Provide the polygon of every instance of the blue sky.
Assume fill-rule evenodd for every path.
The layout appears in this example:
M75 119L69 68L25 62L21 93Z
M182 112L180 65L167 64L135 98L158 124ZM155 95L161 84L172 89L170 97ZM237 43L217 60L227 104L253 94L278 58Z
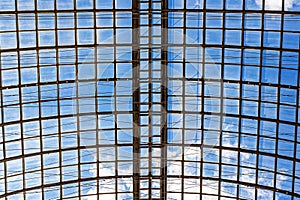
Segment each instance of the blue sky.
M202 199L215 199L220 186L222 195L235 197L238 191L241 198L254 199L257 192L257 199L270 199L275 195L276 199L292 199L287 195L242 185L238 188L227 180L255 183L288 191L300 192L300 183L299 162L292 163L293 156L300 160L299 128L289 122L299 123L298 111L299 99L297 89L299 85L298 69L299 65L300 17L290 14L281 15L265 13L263 22L261 13L244 14L245 29L242 33L242 13L230 13L206 12L205 20L202 12L187 12L184 19L184 12L168 12L168 66L160 66L161 26L152 26L152 36L158 36L150 42L155 47L152 52L141 49L140 75L143 79L140 84L141 100L145 103L154 102L153 106L143 105L140 110L147 114L152 111L153 144L160 144L161 115L165 108L160 105L160 67L168 67L168 105L167 132L168 148L167 174L171 176L183 174L195 177L187 179L167 178L167 199L181 199L181 184L184 184L184 199L198 199L200 190L206 193ZM129 9L116 12L117 19L113 22L113 12L96 12L97 19L94 25L93 0L76 0L76 10L86 9L91 11L73 13L73 1L57 0L57 10L71 10L67 14L58 12L57 23L54 17L54 0L38 0L37 9L51 11L36 16L32 13L1 15L1 11L34 11L34 0L19 0L17 9L14 0L2 0L0 4L0 43L2 96L1 121L5 126L1 129L0 146L0 194L23 188L21 170L26 169L25 184L28 188L40 185L42 180L40 156L26 156L23 167L21 158L6 162L6 175L4 171L4 138L7 158L21 156L23 147L26 154L52 150L73 148L78 145L92 147L84 150L65 150L61 155L57 153L43 154L45 184L59 182L59 174L63 173L62 181L78 179L79 170L82 178L115 175L131 176L133 169L133 135L132 104L133 100L132 73L132 28L131 0L95 0L96 9L110 9L114 4L117 9ZM118 199L133 199L133 181L131 177L116 179L101 179L97 190L95 181L81 182L82 195L94 195L99 191L103 199L116 199L115 194L108 193L119 191ZM141 151L141 174L147 175L152 164L152 175L160 175L160 148L153 148L151 157L146 148ZM78 194L78 184L64 185L61 192L58 186L44 189L46 199L57 199L62 192L65 196ZM141 143L148 143L150 129L148 117L141 117ZM265 10L281 10L283 3L279 0L265 0ZM285 11L300 11L300 0L285 0ZM262 10L262 3L258 0L246 0L246 10ZM227 0L224 8L238 10L242 8L241 1ZM203 9L203 1L189 0L185 6L189 9ZM223 9L222 0L207 1L206 9ZM169 9L184 9L183 0L169 0ZM153 190L152 197L159 197L159 179L153 179L151 183ZM41 199L41 190L29 190L26 199ZM149 26L144 26L140 31L142 36L150 36ZM151 66L152 96L148 94L150 69ZM161 16L157 13L152 23L161 24ZM95 149L97 134L99 144L112 146ZM223 182L219 185L218 181L208 180L207 177L223 178ZM148 19L146 15L140 18L141 24L148 25ZM191 146L202 142L208 147L203 148ZM228 149L220 151L212 147L221 145ZM148 39L144 37L140 42L149 47ZM142 181L141 187L148 188L150 182ZM265 154L260 156L249 152L257 150ZM60 155L63 165L61 173L58 164ZM47 118L60 115L64 116L60 120ZM22 194L17 194L10 199L22 199ZM148 198L148 190L143 190L140 194ZM158 60L148 63L149 55ZM222 30L224 26L228 28L222 39ZM192 80L196 78L206 78L204 82ZM222 53L221 44L229 46ZM52 48L57 45L62 47L57 52ZM261 51L256 48L262 45L267 48ZM86 196L85 199L94 199L96 196ZM234 148L244 149L239 154ZM276 89L276 84L281 84L282 88ZM37 54L36 47L43 47ZM200 115L201 110L210 114ZM284 32L281 36L281 20ZM117 45L115 49L111 46L115 41ZM76 44L80 46L77 50L72 46ZM277 159L270 154L281 155ZM41 122L37 120L39 116L44 118ZM188 27L184 35L184 24ZM186 113L175 113L184 109ZM114 36L113 25L117 28ZM255 117L263 117L259 122ZM26 120L21 125L18 120ZM277 131L279 140L274 137ZM4 177L9 183L5 186ZM199 175L204 177L200 183ZM115 71L113 62L117 62ZM22 48L18 53L15 48ZM153 163L148 162L150 156ZM74 25L79 29L75 32ZM286 51L280 52L281 47Z

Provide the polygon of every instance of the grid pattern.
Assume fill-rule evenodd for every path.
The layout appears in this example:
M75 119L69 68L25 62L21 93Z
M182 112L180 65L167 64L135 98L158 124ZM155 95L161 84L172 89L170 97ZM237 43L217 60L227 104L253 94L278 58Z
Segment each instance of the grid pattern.
M0 5L0 88L1 102L0 171L0 199L123 199L204 199L300 199L300 133L299 124L300 8L298 4L289 5L286 0L274 5L270 1L232 0L199 1L195 0L69 0L1 0Z
M175 139L171 139L175 131L170 131L169 142L170 154L177 151L181 157L168 158L168 199L217 199L221 196L227 199L292 199L300 193L297 185L298 157L299 153L297 132L299 96L298 90L299 44L299 29L297 13L254 10L248 2L230 1L198 2L197 7L189 2L173 1L169 8L169 43L168 48L178 48L178 52L174 57L170 56L168 60L169 64L177 63L177 75L175 79L182 78L176 85L180 85L178 95L184 95L178 101L172 100L172 95L168 95L169 113L176 111L183 119L177 127L181 131ZM184 92L191 80L196 82L201 88L195 95L200 95L200 106L196 109L190 105L198 105L197 98L193 96L192 100L188 101L189 93ZM172 40L176 32L183 33L183 38L176 37ZM197 131L199 127L200 136L198 142ZM233 2L236 7L230 8ZM199 112L201 120L197 119ZM193 124L193 120L200 124ZM170 80L173 74L169 74ZM193 142L189 141L192 137Z

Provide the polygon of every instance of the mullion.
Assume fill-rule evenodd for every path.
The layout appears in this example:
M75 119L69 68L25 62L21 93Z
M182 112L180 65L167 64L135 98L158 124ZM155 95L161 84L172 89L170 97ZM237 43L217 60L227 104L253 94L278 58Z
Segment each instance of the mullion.
M168 94L167 90L168 80L168 71L167 67L168 63L168 0L165 0L161 1L161 15L162 19L161 26L161 35L162 33L161 40L161 76L161 105L164 110L161 117L161 122L163 123L161 127L160 133L161 137L161 160L160 193L160 199L165 200L167 199L167 143L167 128L168 130L167 124L168 116L167 118L168 112Z
M113 63L114 69L114 113L114 119L116 123L117 121L118 114L117 109L117 79L116 81L117 67L116 69L117 61L116 63L117 58L116 51L117 51L116 46L117 48L116 37L117 37L116 30L116 19L117 21L116 12L116 1L113 1L113 12L112 10L113 16L113 41L114 55L113 59L114 59ZM118 125L119 124L115 123L114 129L114 133L115 139L114 137L115 143L114 147L115 157L114 163L115 165L115 169L114 169L116 177L118 176L118 159L117 161L118 153L118 135L117 137L118 131ZM115 177L115 199L117 200L118 198L118 183L119 179Z
M2 139L3 143L2 142L3 148L3 174L5 178L4 179L4 194L7 194L7 187L8 183L6 175L7 171L6 151L6 145L5 130L5 126L1 126L2 135ZM0 98L1 102L0 103L2 108L3 108L3 92L2 87L3 89L2 82L2 69L0 69L0 89L1 87L0 94ZM4 110L5 109L1 109L1 124L4 124ZM0 52L0 66L1 64L1 57L2 59L1 50Z
M148 88L149 109L148 120L148 125L149 123L148 130L148 145L149 143L148 150L148 157L149 155L148 162L148 185L149 191L148 189L149 199L151 200L152 198L152 129L153 125L152 118L152 72L152 36L153 38L152 25L152 0L148 0L148 46L148 74L149 79Z
M133 57L132 64L132 73L133 101L133 116L132 114L133 120L133 128L132 126L133 132L133 172L132 170L133 177L133 198L138 200L140 197L140 140L140 86L140 82L139 59L140 55L139 54L140 48L139 44L140 30L139 32L140 21L139 17L140 13L139 6L140 4L138 0L132 0L132 4L134 9L132 12L132 28L133 32L132 43L132 53Z
M276 198L276 193L275 191L277 187L277 172L278 166L277 168L278 154L279 150L278 148L279 142L278 144L279 136L279 126L280 122L279 120L281 108L280 110L280 104L281 96L280 98L281 93L281 89L280 85L281 83L281 79L280 81L282 68L281 66L282 62L282 51L280 51L279 54L279 67L278 65L279 70L277 80L279 85L277 88L277 111L276 120L277 120L276 124L275 151L275 155L276 155L274 163L274 184L273 199L275 200ZM281 31L280 36L280 48L284 47L283 46L283 41L284 23L284 13L281 14L281 18L280 31ZM282 9L280 10L284 11L285 0L282 0Z
M99 178L97 177L92 177L88 178L85 178L78 180L75 179L73 180L62 182L63 183L58 182L51 184L45 185L46 188L51 187L55 187L60 185L61 184L73 184L78 182L84 182L89 181L96 180ZM258 186L254 184L246 182L241 182L228 179L221 179L214 177L204 177L201 179L207 180L222 181L222 182L239 184L239 183L244 186L248 186L253 187ZM298 198L300 197L300 195L296 193L297 194L292 194L292 193L286 190L275 189L271 186L265 186L261 185L260 188L276 192L280 192L282 194L287 194L291 196L293 195ZM16 190L6 195L8 196L13 195L25 191L23 192L35 191L33 190L38 189L42 186L36 186L38 187L28 188L27 188L23 190ZM169 178L180 178L193 179L196 177L194 176L188 176L174 175L170 175ZM125 178L130 178L133 176L129 175L125 175L127 176L117 176L116 178L120 179ZM111 176L106 176L105 179L110 179L113 177ZM160 176L154 176L155 180L157 178L160 178ZM5 195L0 195L2 199ZM123 193L125 192L121 192L119 193Z
M287 51L297 53L300 51L298 49L286 48L268 47L248 46L247 45L247 49L262 50L260 49L275 51ZM224 48L220 45L216 44L203 44L201 45L204 49L205 47L220 48ZM79 44L75 46L78 47L79 48L88 47L94 47L94 44ZM228 48L240 50L240 46L232 45L224 45L225 48ZM19 50L21 51L25 51L36 50L36 47L29 47L27 48L20 48ZM16 50L14 49L3 49L2 52L13 52ZM70 45L60 45L60 48L70 48ZM43 46L39 47L40 50L45 49L49 49L49 46ZM101 46L106 47L110 47L113 45L109 44L101 44ZM189 44L189 46L194 47L199 47L199 44ZM175 47L180 47L183 45L181 44L171 44ZM129 45L127 44L118 44L119 46L123 46L127 47ZM153 60L158 60L159 62L159 59L155 59ZM204 28L207 29L211 29L209 28ZM130 62L128 61L123 61L126 62ZM74 48L74 45L72 45L73 46Z
M219 143L220 148L219 151L219 161L218 165L219 167L219 171L218 175L220 179L221 178L222 172L222 159L223 147L222 149L223 143L222 144L223 133L222 128L224 119L223 114L223 109L224 89L224 85L222 79L223 81L224 75L224 71L225 53L225 49L223 46L222 50L222 54L221 69L220 90L220 116L219 114L220 119L219 130L220 128ZM222 46L226 45L225 44L225 38L226 24L225 22L226 18L226 14L227 13L223 12L222 17ZM221 198L221 194L222 190L221 189L222 185L220 180L218 183L218 200L222 199ZM223 10L226 10L226 0L224 0L223 3Z
M292 161L295 159L291 157L288 157L280 155L277 155L275 156L281 159L285 159L291 161ZM253 154L256 152L254 150L242 149L241 152ZM210 147L209 145L193 144L192 144L189 146L195 147L199 147L203 146L206 147ZM33 153L29 155L25 155L25 157L36 156L36 155L40 155L43 154L39 152L37 153ZM274 156L273 154L265 152L260 152L261 155L268 156ZM21 158L21 156L15 156L17 157L12 157L5 159L8 161L12 161L10 160ZM48 150L50 151L45 151L48 153L57 153L61 150ZM225 147L221 147L224 148L226 150L238 150L237 148ZM74 148L64 148L66 149L62 149L62 151L67 150L77 150ZM171 146L178 146L178 144L168 144ZM96 146L97 145L93 145L89 147L91 148L95 148ZM120 143L119 146L128 146L127 144L121 145ZM84 146L80 146L79 149L84 149ZM109 145L101 145L104 147L109 147ZM296 159L296 162L299 162L299 159ZM214 147L217 149L219 149L219 147Z
M259 120L259 118L257 117L242 115L242 117L246 119ZM295 125L293 124L295 123L286 121L278 120L281 124L282 123L289 125ZM269 122L276 122L275 118L274 120L271 120L267 118L262 118L262 120ZM41 118L44 120L56 119L57 118L51 116L49 117ZM98 112L98 114L113 114L116 112ZM79 116L85 116L93 113L94 112L91 112L87 113L83 113ZM232 117L238 117L238 115L234 114L227 114L227 116ZM60 117L71 117L74 115L70 114L66 114L68 115L63 115ZM24 122L32 122L36 121L36 117L35 119L29 120L24 120ZM4 124L5 126L10 125L16 124L15 122L13 123L8 123ZM180 111L168 111L171 113L180 113ZM190 114L197 114L197 112L193 111L189 111ZM209 114L209 112L200 112L203 114ZM126 112L127 111L122 111L121 114L125 114ZM288 141L290 141L287 139L282 139ZM272 138L269 136L265 136L270 138ZM218 113L213 113L216 114ZM158 105L157 103L156 105ZM141 126L143 126L142 124ZM45 129L44 127L43 129ZM275 134L275 131L274 132Z
M38 101L39 115L38 119L39 125L39 129L41 129L40 134L40 149L43 153L43 133L42 118L43 120L42 114L41 95L41 80L40 61L40 56L39 54L40 50L39 47L36 51L37 58L36 56L37 62L37 80L38 94L37 92L38 97ZM41 162L41 183L43 186L45 181L44 174L44 158L42 153L41 152L40 156ZM37 0L34 1L35 5L35 13L36 11L35 17L36 35L36 37L38 37L38 33L37 35L38 29L38 17L37 4ZM61 157L61 153L59 153L59 159L60 163L61 163ZM60 172L62 171L61 164L59 166ZM62 186L60 183L60 191L62 191ZM62 181L61 174L62 173L60 173L60 181ZM44 187L42 190L43 194L44 189Z
M96 188L97 194L97 200L100 200L100 197L99 192L100 194L99 183L100 181L98 177L100 177L99 158L99 116L97 112L98 112L98 72L97 61L98 57L97 50L97 12L95 11L96 9L96 3L94 0L93 7L93 15L92 15L94 18L93 22L94 24L94 47L95 45L94 52L94 68L95 72L94 76L95 84L95 120L96 118L95 124L96 128L95 132L96 136L96 158L95 158L97 174L96 184L97 190Z
M62 159L62 150L61 152L62 146L62 133L60 107L60 87L59 89L60 84L58 83L59 79L59 53L58 34L58 28L57 5L55 0L54 3L54 7L55 13L54 11L55 21L54 29L55 31L55 37L56 53L55 51L56 59L56 77L57 101L57 111L58 115L57 119L58 127L58 145L60 150L59 153L60 171L60 179L61 183L63 180L63 176ZM62 193L63 195L63 186L62 184L58 187L60 187L60 190L61 198L63 198ZM43 188L42 188L43 190L45 189Z
M203 11L211 12L215 12L220 13L225 11L221 9L208 9L204 8L196 9L171 8L167 8L164 10L168 11L177 12L185 12L183 11L192 12L205 12ZM280 10L267 10L268 13L273 14L281 14L285 13L287 14L296 15L300 13L297 11L288 10L284 11ZM111 10L111 8L97 8L99 9L95 9L96 12L110 12ZM77 9L76 12L93 12L94 10L93 8L89 9ZM25 14L27 13L32 14L32 10L19 10L18 13ZM226 9L226 11L224 12L231 13L238 13L241 11L236 9L234 10ZM252 13L263 13L263 11L261 10L248 10L245 12ZM75 11L69 9L67 10L61 9L60 12L68 13L72 13ZM132 9L128 8L119 8L116 10L121 11L132 11ZM6 14L15 14L15 11L1 11L1 13ZM49 10L40 10L37 12L42 13L49 13Z
M259 155L260 137L261 132L260 130L261 120L256 120L258 121L257 126L257 133L256 150L257 152L256 157L255 161L256 160L255 166L256 166L255 180L255 184L258 185L258 181L259 181L258 177L259 175L258 171L259 165L259 161L260 153ZM264 12L261 16L261 28L260 47L262 47L264 46L264 42L265 36L264 37L265 29L265 14ZM262 70L265 65L264 66L264 61L263 54L264 56L264 51L262 48L260 51L260 57L259 66L260 64L259 73L259 83L263 82L262 81ZM258 86L258 102L257 100L258 106L258 119L261 119L261 108L262 104L261 97L262 87L260 83ZM255 188L255 192L254 194L256 200L258 197L258 192L257 188Z
M243 30L252 31L259 31L262 29L256 28L246 28ZM285 30L286 33L299 33L300 31ZM274 30L270 29L272 30L265 30L269 32L280 33L280 30ZM242 29L240 28L228 28L225 30L235 30L239 31ZM74 30L74 28L60 28L60 30ZM205 29L218 29L218 30L223 28L208 27ZM81 30L85 30L90 29L90 27L82 27ZM99 27L96 29L106 29L111 27ZM52 31L55 29L41 29L44 31ZM19 30L19 33L23 32L27 32L28 30ZM0 31L0 33L7 33L12 31ZM189 29L197 29L197 27L189 27ZM121 27L124 28L131 28L129 27ZM159 14L161 13L157 13L155 14ZM172 19L176 19L178 18L174 18ZM9 49L7 50L11 50L13 49ZM34 30L29 30L31 31L33 31ZM277 47L272 47L275 48ZM22 48L25 49L27 48ZM144 37L143 35L142 37Z
M201 27L200 25L201 21L201 14L199 11L197 14L197 18L198 20L196 29L197 31L198 36L197 37L197 44L200 44L200 30L203 30L203 23ZM196 114L197 116L196 121L197 119L196 128L196 135L197 145L199 142L198 134L199 128L199 123L198 124L199 119L199 115L200 115L200 119L202 119L201 116L202 116L199 111L199 105L197 104L196 108L197 114ZM197 164L197 171L198 171L198 166L200 166L200 172L199 172L196 173L200 175L201 172L202 175L202 168L201 170L202 165L202 161L201 158L197 158L196 160ZM204 62L200 57L200 48L198 48L197 51L197 57L199 53L199 59L196 64L198 65L197 68L198 71L200 68L200 62L202 62L202 67ZM197 91L196 95L197 103L199 103L199 98L201 98L201 96L199 96L199 89L198 84L202 82L201 81L197 81L195 82L197 85ZM200 153L196 156L202 157L202 152L201 148L202 148L200 145ZM201 78L199 72L197 72L197 78L199 79ZM199 186L199 192L201 195L202 190L201 186L200 188ZM201 75L203 79L203 77L204 75L202 70ZM200 129L201 135L203 131L203 130ZM203 121L199 122L201 123L203 123ZM200 141L201 143L199 144L204 144ZM201 125L200 123L200 127L202 127ZM186 93L185 96L187 96ZM202 69L203 71L203 66ZM204 95L203 93L202 95ZM200 198L202 198L201 196ZM187 15L186 16L187 18ZM202 19L203 21L203 18ZM202 83L203 85L203 82Z
M153 60L157 59L157 57L152 58L152 51L159 50L163 50L161 49L163 41L161 40L160 39L160 44L154 44L154 48L152 48L152 38L162 38L162 29L159 35L157 35L153 36L152 26L153 27L162 27L162 22L159 24L156 23L152 24L152 19L151 22L151 26L150 31L151 29L151 34L148 34L151 36L151 40L149 40L149 44L151 45L151 49L150 53L151 59L150 70L149 75L151 76L151 84L149 84L149 92L150 90L149 96L151 108L150 113L151 111L151 116L152 118L152 113L157 111L152 111L153 107L153 105L158 104L156 105L161 105L161 103L153 102L152 98L152 94L158 94L162 95L161 91L157 92L151 90L155 90L153 87L156 82L162 85L162 84L161 80L156 80L159 78L157 77L152 77L152 72L161 72L162 70L160 65L160 69L152 69L153 65L152 66ZM153 122L151 124L150 131L150 135L151 139L149 140L151 143L151 152L152 150L152 145L155 145L155 146L157 150L158 145L156 141L155 144L152 143L154 137L152 129L153 127L157 127L157 124L152 124ZM152 15L153 14L158 14L161 18L163 14L162 15L161 7L155 11L159 11L157 12L153 11L152 6L155 1L150 0L152 1L150 6ZM152 171L152 163L151 166L151 178L151 184L149 192L150 197L154 199L152 196L152 192L153 188L152 183L153 181L152 176L153 176ZM159 5L161 6L162 5L162 1L161 0L155 2L161 4ZM160 168L164 166L163 162L160 162ZM160 117L163 117L164 113L163 112L162 114L160 110ZM157 160L162 157L159 157L155 156L155 159ZM155 178L154 182L161 181L156 179ZM159 55L161 61L162 56L163 55ZM152 152L151 155L151 160L150 164L152 161ZM157 112L156 114L155 112L155 116L158 116ZM155 188L156 193L157 192L157 188ZM160 134L159 136L161 138L162 138ZM159 168L156 168L156 170L159 169ZM152 84L153 80L154 84ZM165 194L161 194L159 195L163 195Z
M186 62L185 58L186 54L186 12L184 12L183 15L183 37L184 35L183 42L183 49L182 56L183 54L182 68L183 72L182 91L182 109L182 124L183 124L181 132L181 149L182 153L181 158L181 175L184 175L184 166L185 160L184 155L185 145L184 141L185 127L186 127L185 122L185 117L186 113L185 108L185 95L184 97L186 90L186 82L184 78L185 76L186 78ZM184 194L185 190L184 185L185 178L182 178L181 181L181 199L184 199ZM184 0L184 8L186 8L186 0Z
M294 159L293 163L293 166L292 171L293 169L292 176L292 191L293 195L295 193L296 177L296 161ZM298 126L295 125L294 131L294 156L292 157L296 158L297 156L297 150L298 130ZM299 96L300 94L299 90L297 90L296 95L296 106L298 107L300 102L299 100ZM295 123L297 123L299 119L299 107L298 110L296 112ZM299 66L297 72L298 76L298 80L300 76L300 69ZM298 56L298 62L300 67L300 50ZM297 87L299 88L300 87L299 80L297 83ZM299 50L300 48L300 37L299 39ZM294 196L292 196L292 200L294 200Z
M203 22L202 27L203 27L202 31L203 31L202 39L203 47L202 51L203 51L201 68L202 73L201 88L201 112L204 112L205 108L204 106L205 96L204 98L205 90L205 65L206 57L205 53L206 49L205 44L206 46L206 13L207 15L206 9L206 5L207 1L204 1L203 4L203 17L202 15ZM203 177L204 172L203 169L204 154L203 150L204 140L204 131L201 131L201 145L200 166L200 177ZM205 119L204 114L201 114L201 130L204 130ZM200 200L206 200L202 198L203 189L202 191L203 185L203 181L201 178L200 183Z
M277 88L278 91L276 92L278 93L277 98L277 110L276 121L277 119L276 125L275 150L274 173L274 184L273 199L275 200L276 198L276 193L275 191L277 187L277 171L278 167L277 164L279 152L279 147L278 149L279 143L279 136L280 114L281 108L280 103L281 97L281 89L280 85L281 83L282 59L282 53L283 51L281 50L279 55L280 57L279 64L278 80L277 78L279 86ZM282 12L281 14L281 18L280 31L281 29L280 38L280 47L282 50L283 45L283 41L284 25L284 12ZM284 11L285 4L285 0L282 0L282 9L280 10Z
M241 52L241 57L240 61L241 65L240 69L241 69L240 73L239 82L239 100L238 106L239 104L238 115L239 113L238 122L238 133L242 133L241 132L242 128L241 126L242 122L242 101L243 87L244 85L242 81L243 80L243 76L244 56L244 51L245 35L245 16L247 12L246 11L246 6L245 4L246 0L243 0L243 5L242 22L241 35L242 33L241 40L241 44L240 46L242 47ZM237 181L239 181L240 177L240 160L241 154L240 150L238 150L237 155ZM236 197L238 200L240 191L240 186L238 183L236 187L237 188L236 193ZM237 138L238 144L238 149L240 149L241 136L238 134L238 140Z
M79 113L79 97L80 99L79 92L79 86L80 88L79 79L79 65L78 61L79 57L78 48L78 40L79 36L78 36L77 17L77 13L75 13L73 14L74 18L74 34L75 56L75 67L76 73L75 71L76 77L75 75L76 84L75 82L76 92L76 113ZM78 114L76 117L76 127L79 134L77 134L77 147L81 146L80 145L81 136L80 131L80 117ZM77 156L78 164L77 168L78 172L78 179L81 179L81 151L78 147L77 151L78 157ZM78 192L78 196L81 196L81 185L79 181L77 183ZM76 10L77 10L76 5L76 1L74 0L73 3L73 9ZM61 198L63 198L63 195L62 195L64 192L62 187L62 189L61 194ZM61 172L61 177L62 175L62 170ZM62 153L60 153L61 155L62 157Z
M19 26L19 21L18 23L19 17L17 13L15 17L16 23L16 31L17 49L18 68L18 85L19 83L18 90L18 94L19 98L18 101L19 109L19 120L22 121L23 121L23 114L22 95L22 88L20 85L22 80L21 79L21 75L20 56L20 50L19 52L20 45ZM21 149L22 161L22 171L23 171L22 175L23 189L27 188L26 187L26 172L25 168L24 147L23 126L23 123L20 123L20 139L21 145L22 151ZM16 0L15 3L15 10L17 11L18 4ZM26 199L26 194L24 191L23 196L23 198Z

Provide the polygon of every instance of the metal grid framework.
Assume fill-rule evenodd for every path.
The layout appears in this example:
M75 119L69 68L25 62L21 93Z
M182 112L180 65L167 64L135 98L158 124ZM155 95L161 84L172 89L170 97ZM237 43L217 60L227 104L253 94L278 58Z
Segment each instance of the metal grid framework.
M223 0L207 1L185 0L69 0L0 0L0 35L1 91L0 184L0 199L106 199L198 199L300 199L300 138L299 119L300 6L295 4L291 7L283 1L276 9L263 0L259 6L253 0Z

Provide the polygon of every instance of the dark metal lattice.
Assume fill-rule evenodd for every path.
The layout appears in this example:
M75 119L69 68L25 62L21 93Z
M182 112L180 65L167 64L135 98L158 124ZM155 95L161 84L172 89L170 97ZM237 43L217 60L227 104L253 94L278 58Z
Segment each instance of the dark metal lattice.
M92 1L78 0L1 0L0 5L0 71L1 83L0 199L201 199L300 199L299 71L300 61L300 6L295 2L290 5L286 0L281 5L271 1L233 0L198 1L194 0L96 0Z

